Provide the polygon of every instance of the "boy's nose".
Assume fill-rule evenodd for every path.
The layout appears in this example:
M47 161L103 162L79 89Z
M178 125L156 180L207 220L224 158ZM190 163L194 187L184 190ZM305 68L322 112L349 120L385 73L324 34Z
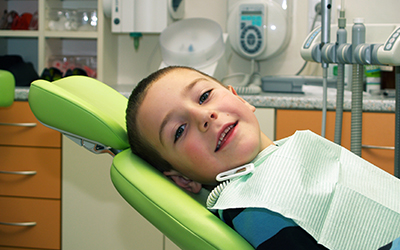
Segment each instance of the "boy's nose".
M203 116L202 120L199 121L199 127L200 131L207 131L211 124L211 122L218 118L218 114L214 111L207 111Z

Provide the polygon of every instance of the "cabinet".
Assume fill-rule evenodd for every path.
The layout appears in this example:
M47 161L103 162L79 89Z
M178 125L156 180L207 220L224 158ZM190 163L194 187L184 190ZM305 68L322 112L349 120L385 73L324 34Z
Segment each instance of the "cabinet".
M395 113L385 113L363 112L362 137L362 145L375 146L394 147L395 129ZM293 134L297 130L303 130L307 129L321 135L321 126L322 112L310 110L284 110L278 109L276 112L276 139L281 139ZM362 158L390 173L394 175L394 150L388 149L382 149L362 147ZM351 112L344 112L343 116L342 139L342 146L350 150L351 132ZM328 110L327 115L326 138L332 141L334 140L335 112Z
M150 250L178 250L179 248L165 237L162 233L145 219L124 200L118 193L111 182L110 175L110 167L112 163L112 156L103 154L98 156L79 146L67 138L63 137L62 144L63 180L62 195L63 199L62 208L62 218L63 224L62 229L62 250L68 250L83 249L87 250L108 249L129 250L127 249Z
M0 30L0 55L11 54L19 54L27 61L32 62L39 75L42 73L43 69L49 66L49 61L52 57L61 55L66 56L80 55L97 57L97 79L110 85L116 84L117 64L117 36L111 33L111 21L103 15L103 5L102 0L42 0L0 0L0 10L2 15L4 10L14 10L21 14L25 12L33 13L38 10L38 30ZM48 29L47 13L51 8L66 9L73 8L78 9L93 8L97 9L97 30L89 31L56 31Z
M0 231L0 249L9 249L6 247L16 247L50 249L60 249L61 243L61 137L60 133L45 127L39 123L31 112L27 102L14 102L12 106L7 108L0 108Z

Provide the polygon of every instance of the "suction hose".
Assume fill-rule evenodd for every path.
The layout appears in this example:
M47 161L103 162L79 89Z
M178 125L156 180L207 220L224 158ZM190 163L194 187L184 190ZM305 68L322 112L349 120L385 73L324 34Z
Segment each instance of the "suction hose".
M339 145L341 145L342 129L343 112L344 94L344 79L345 71L344 73L345 65L343 64L338 64L337 92L336 107L335 125L334 142L338 144Z
M338 67L337 86L336 110L335 115L336 113L335 120L335 125L334 142L341 146L343 112L344 98L344 94L345 62L340 61L337 66ZM342 0L340 13L340 17L338 19L338 26L339 28L337 32L337 45L339 46L347 42L347 32L345 28L346 26L346 22L344 6L344 1Z
M400 178L400 164L399 160L400 154L400 106L400 66L396 66L395 69L396 94L395 114L395 168L394 175L398 178Z
M363 93L363 76L364 72L363 65L353 64L352 77L353 81L352 82L352 91L351 114L351 151L357 155L361 157L362 133L362 115Z
M365 43L365 27L363 23L365 21L361 18L354 19L354 24L352 28L352 53L353 57L352 60L354 64L351 66L353 67L352 74L352 93L351 126L351 151L357 155L361 157L362 133L362 121L363 89L363 80L364 70L363 65L356 64L355 55L355 50L357 45Z
M328 68L323 68L323 98L322 103L323 107L322 108L322 121L321 132L321 136L324 137L326 136L326 129L327 111L327 72Z

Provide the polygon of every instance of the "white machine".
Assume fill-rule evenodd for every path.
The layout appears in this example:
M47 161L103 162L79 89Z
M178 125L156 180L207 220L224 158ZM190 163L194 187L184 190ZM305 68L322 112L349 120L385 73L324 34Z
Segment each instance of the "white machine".
M223 78L224 85L232 85L239 94L257 94L261 92L261 76L255 69L255 62L273 57L285 50L290 40L291 32L291 10L292 0L228 0L228 10L229 14L227 28L229 36L229 42L233 50L240 56L251 61L251 70L250 74L238 73L227 76Z
M291 33L290 12L290 4L285 0L229 0L228 7L229 14L227 27L230 43L235 52L246 59L263 60L278 54L286 48L289 42Z
M111 18L112 32L119 33L130 33L134 32L147 33L161 33L173 19L180 19L184 17L185 0L104 0L103 3L105 14Z

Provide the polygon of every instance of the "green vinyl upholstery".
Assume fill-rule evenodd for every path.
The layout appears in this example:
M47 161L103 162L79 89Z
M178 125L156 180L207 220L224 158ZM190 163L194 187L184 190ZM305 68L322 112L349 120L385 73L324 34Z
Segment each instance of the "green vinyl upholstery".
M4 70L0 70L0 107L7 107L11 106L14 100L15 92L15 79L13 75L13 74L8 71Z
M193 198L160 173L134 154L128 149L115 156L111 170L111 178L118 191L125 199L134 208L178 246L182 249L194 250L223 249L238 249L242 250L253 249L245 240Z
M31 110L42 123L58 130L82 137L120 150L125 149L129 147L126 130L125 119L125 111L128 99L107 85L102 83L95 79L81 76L71 76L52 82L41 80L34 81L31 85L28 98Z
M242 250L253 249L249 243L209 211L199 202L140 158L133 154L129 148L126 132L125 119L125 112L127 104L127 98L99 81L88 77L80 76L73 76L50 82L42 80L33 81L29 94L29 103L34 114L43 124L69 134L100 143L123 151L115 155L111 168L111 179L115 187L124 199L145 218L182 249L195 250L222 249L238 249Z

